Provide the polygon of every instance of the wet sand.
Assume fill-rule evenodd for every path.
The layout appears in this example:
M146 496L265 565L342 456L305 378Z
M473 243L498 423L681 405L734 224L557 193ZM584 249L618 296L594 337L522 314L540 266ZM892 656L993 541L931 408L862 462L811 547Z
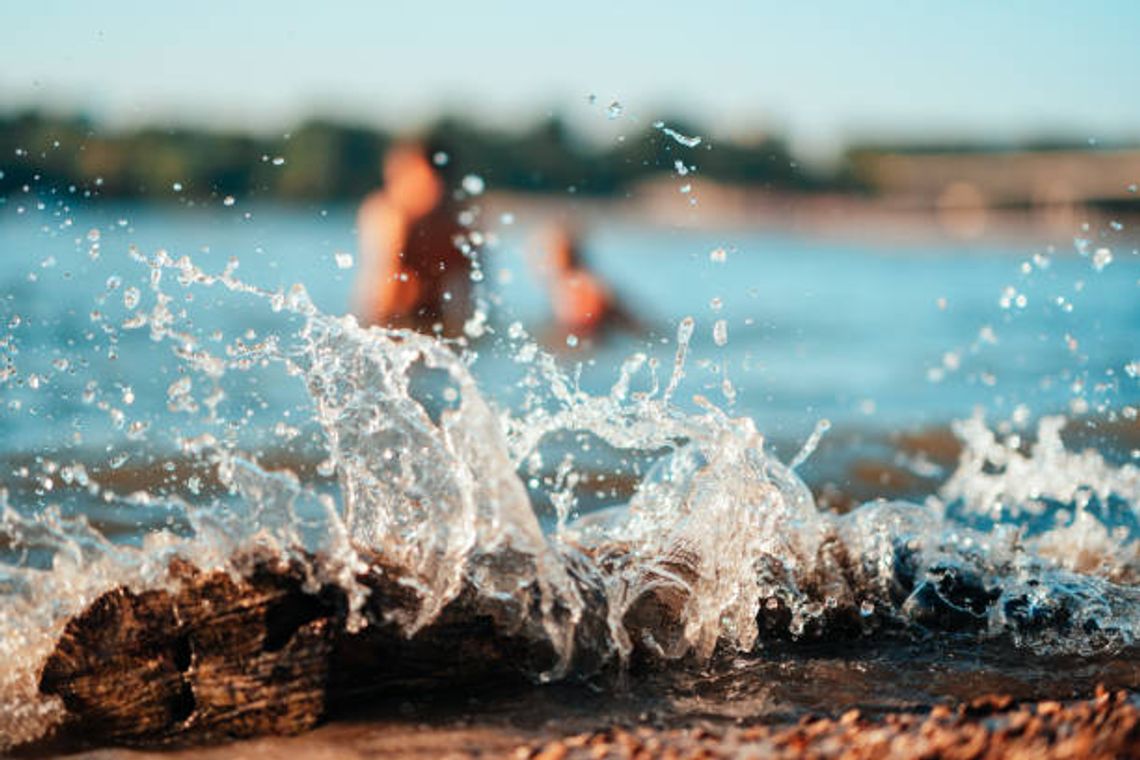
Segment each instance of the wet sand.
M966 758L1011 757L1040 758L1107 758L1140 757L1140 701L1136 692L1098 690L1090 699L1063 702L1051 700L1017 702L1008 696L990 694L953 705L940 704L926 710L898 711L868 716L854 708L835 718L810 714L793 721L753 723L744 719L727 725L702 720L668 727L640 721L612 723L599 719L593 727L582 728L582 716L569 714L564 724L553 719L538 726L515 725L503 719L478 722L418 723L412 720L361 720L338 722L297 737L273 737L216 746L157 753L117 749L85 752L72 757L97 758L273 758L277 757L346 758L464 758L499 757L559 760L570 758L648 758L791 757L896 758L925 757ZM540 701L536 706L536 716L546 711Z
M868 721L855 709L837 719L805 717L793 725L734 727L723 729L698 727L678 730L612 729L575 736L516 751L516 757L555 760L567 758L641 758L800 757L860 759L935 757L960 759L1002 757L1047 758L1115 758L1140 756L1140 712L1134 695L1122 691L1114 693L1102 690L1091 700L1064 704L1052 701L1016 705L1007 697L988 695L953 708L938 706L926 713L894 713Z

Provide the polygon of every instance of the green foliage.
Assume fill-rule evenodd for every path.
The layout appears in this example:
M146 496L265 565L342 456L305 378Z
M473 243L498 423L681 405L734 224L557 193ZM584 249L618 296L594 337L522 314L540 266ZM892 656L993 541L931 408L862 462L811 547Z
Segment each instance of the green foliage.
M22 192L25 185L38 191L96 193L101 196L156 199L238 197L292 200L356 199L379 184L381 157L394 136L370 127L311 120L286 134L273 137L199 129L145 127L130 131L107 131L85 119L30 112L0 117L0 195ZM482 127L462 118L444 117L432 125L423 135L454 147L455 172L480 174L491 189L547 193L573 192L603 196L625 193L635 184L656 174L673 172L679 159L699 177L786 191L826 190L829 181L804 173L795 164L783 140L768 138L742 143L703 140L697 147L686 147L653 126L610 145L593 145L576 138L559 117L553 116L513 133ZM683 134L701 134L701 130L676 120L668 123Z

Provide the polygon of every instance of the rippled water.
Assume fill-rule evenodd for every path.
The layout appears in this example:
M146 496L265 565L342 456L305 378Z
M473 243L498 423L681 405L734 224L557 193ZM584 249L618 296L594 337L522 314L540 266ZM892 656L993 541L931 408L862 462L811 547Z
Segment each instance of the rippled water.
M485 340L443 344L415 334L369 329L318 308L305 285L267 286L229 263L210 267L185 252L140 248L119 257L107 279L55 275L70 263L39 261L6 301L5 423L27 455L12 464L0 515L0 656L10 666L0 674L0 731L10 744L34 738L61 719L61 705L36 694L37 672L68 617L116 584L142 588L169 585L168 561L183 554L204 568L234 568L239 549L266 546L304 563L314 581L339 584L358 609L368 591L355 579L368 552L380 552L414 593L414 603L391 614L410 636L429 622L466 586L475 588L498 620L552 643L558 661L533 675L537 682L590 676L593 669L645 657L698 680L673 682L675 694L713 689L718 697L689 711L725 712L738 693L761 703L775 662L811 674L814 660L788 660L789 647L809 652L855 640L877 647L886 663L915 642L982 644L1056 662L1090 663L1126 660L1140 633L1139 473L1131 451L1065 448L1062 413L1027 422L1042 411L1088 413L1124 425L1135 422L1135 299L1104 298L1109 325L1080 324L1085 350L1071 333L1041 337L1047 351L1024 349L1048 323L1003 318L1033 284L1017 280L1017 262L1003 261L1015 291L987 294L994 322L970 329L974 346L938 348L924 384L961 401L1010 388L1011 397L989 406L995 429L965 408L954 430L964 445L957 467L940 486L910 501L871 500L844 514L821 509L797 471L828 427L816 410L804 410L806 449L781 460L765 437L764 417L727 395L710 318L682 316L666 340L599 357L585 383L579 368L546 352L521 324L509 326L494 347ZM1125 259L1103 292L1136 294L1136 261ZM887 291L863 298L904 322L906 294ZM1081 280L1105 274L1077 255L1032 271L1073 267ZM77 242L88 262L109 256L102 234L88 233ZM596 510L599 474L626 483ZM764 376L736 383L736 398L747 398ZM726 287L721 298L747 314L748 304ZM889 382L870 401L891 410ZM305 466L271 467L271 451ZM733 255L710 262L705 251L701 267L731 267ZM853 363L867 369L892 359L871 355ZM581 577L592 578L601 599L582 593ZM1029 371L1040 379L1034 385L1009 380ZM1000 373L985 361L994 339ZM824 289L833 280L820 271L810 277ZM147 466L117 482L134 460ZM1057 354L1058 365L1025 366Z

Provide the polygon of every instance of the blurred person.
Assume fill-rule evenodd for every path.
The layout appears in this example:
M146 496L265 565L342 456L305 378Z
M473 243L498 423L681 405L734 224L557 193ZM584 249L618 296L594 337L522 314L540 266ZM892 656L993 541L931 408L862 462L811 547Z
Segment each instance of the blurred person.
M383 187L365 198L358 212L360 263L354 295L354 311L363 324L409 329L450 337L459 335L469 314L472 261L457 248L457 241L464 233L457 219L458 210L449 195L449 169L455 157L441 146L417 141L405 141L393 145L384 158L382 167Z
M640 330L638 324L603 280L590 270L582 258L578 233L570 224L558 223L549 227L541 234L537 246L537 263L540 274L548 289L554 318L552 342L564 345L572 335L577 343L587 345L612 329Z

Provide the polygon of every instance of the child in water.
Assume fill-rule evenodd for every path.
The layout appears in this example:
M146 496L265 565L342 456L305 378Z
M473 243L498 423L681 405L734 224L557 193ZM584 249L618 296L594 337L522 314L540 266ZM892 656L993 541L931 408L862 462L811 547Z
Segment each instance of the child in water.
M586 266L581 256L577 236L567 224L556 224L547 229L540 239L539 270L549 292L555 325L549 341L556 344L587 346L607 332L614 329L639 330L638 324L622 306L610 288Z

